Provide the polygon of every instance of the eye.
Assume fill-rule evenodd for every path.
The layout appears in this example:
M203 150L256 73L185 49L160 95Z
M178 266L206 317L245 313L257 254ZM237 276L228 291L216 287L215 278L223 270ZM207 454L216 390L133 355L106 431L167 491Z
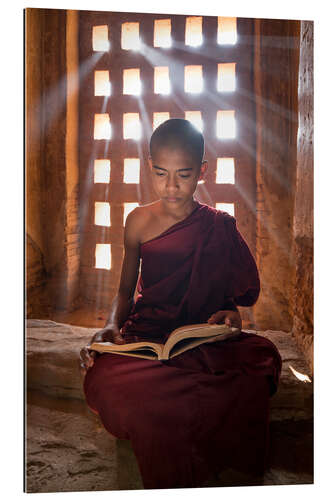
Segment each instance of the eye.
M191 176L189 174L185 175L179 174L180 177L184 178L188 178Z
M164 173L156 172L155 172L157 176L164 176L165 174Z

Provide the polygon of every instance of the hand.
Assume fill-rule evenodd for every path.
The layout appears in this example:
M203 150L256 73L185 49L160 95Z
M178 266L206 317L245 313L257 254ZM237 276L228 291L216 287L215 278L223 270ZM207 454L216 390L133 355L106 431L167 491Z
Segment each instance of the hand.
M95 360L99 353L95 351L90 350L89 347L92 343L97 342L112 342L118 344L123 344L126 342L122 336L118 327L105 327L105 328L97 332L92 338L89 344L85 347L81 349L79 357L80 371L83 376L87 373L88 369L90 369L94 364Z
M221 310L211 315L207 322L211 324L218 323L224 323L228 326L231 327L235 327L241 329L242 327L242 322L241 317L238 311L225 310Z
M124 338L123 337L120 332L119 328L116 326L106 326L106 327L96 333L91 340L89 345L90 345L95 342L110 342L118 344L124 344L125 342Z

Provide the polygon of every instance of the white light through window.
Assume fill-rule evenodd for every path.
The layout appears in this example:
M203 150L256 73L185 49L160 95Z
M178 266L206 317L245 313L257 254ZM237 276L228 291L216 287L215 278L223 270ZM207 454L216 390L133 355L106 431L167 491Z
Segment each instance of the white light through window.
M203 127L202 116L200 111L186 111L185 114L185 119L189 121L201 132L203 132Z
M170 118L170 113L168 112L154 112L153 115L153 129L154 131L157 127Z
M139 26L139 22L130 22L122 24L121 41L121 48L125 50L139 50L140 48Z
M141 121L140 123L139 113L124 113L123 118L123 138L126 139L130 139L139 140L141 137Z
M110 204L107 202L95 202L95 225L106 226L110 227L109 226L111 225L110 216Z
M236 63L222 63L218 65L218 73L217 86L217 90L221 92L226 92L235 91L236 85L235 71Z
M157 94L170 94L170 86L169 71L169 67L165 66L166 67L155 67L154 70L154 93Z
M95 71L95 77L94 81L95 85L95 96L110 96L111 92L111 87L109 77L109 71Z
M216 179L216 183L220 183L233 184L235 183L235 169L234 158L218 158L217 161Z
M109 244L96 244L95 255L95 268L102 269L111 269L111 245Z
M140 69L124 69L123 74L123 94L132 95L140 95L141 93Z
M99 140L105 139L107 140L111 138L111 129L110 118L108 113L104 114L95 114L94 119L94 139Z
M237 41L237 17L218 17L218 23L217 44L235 44Z
M159 20L154 20L154 47L160 47L167 48L171 47L171 19L163 19Z
M227 110L223 111L221 110L217 112L217 137L221 139L234 138L236 137L235 110Z
M110 181L110 160L102 159L96 159L94 162L94 183L109 183Z
M125 158L124 161L124 175L123 179L124 183L128 183L137 184L140 182L140 159L138 158Z
M140 205L136 202L127 202L125 203L124 204L123 221L123 226L125 226L126 221L128 214L138 206Z
M103 25L101 26L93 26L92 40L93 50L94 51L100 51L104 52L109 50L108 31L108 27L107 25Z
M202 44L202 17L187 17L186 19L185 36L185 44L187 45L194 46L198 46Z
M185 66L184 84L185 92L192 93L198 93L202 92L203 86L202 69L202 65L197 65L193 66Z
M216 203L216 209L229 213L229 215L235 216L234 215L234 204L232 203Z

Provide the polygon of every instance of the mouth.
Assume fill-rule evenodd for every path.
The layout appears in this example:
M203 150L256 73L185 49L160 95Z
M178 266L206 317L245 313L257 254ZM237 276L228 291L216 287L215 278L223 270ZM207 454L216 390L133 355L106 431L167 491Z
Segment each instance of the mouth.
M165 197L165 200L168 202L175 202L179 201L179 198L173 197Z

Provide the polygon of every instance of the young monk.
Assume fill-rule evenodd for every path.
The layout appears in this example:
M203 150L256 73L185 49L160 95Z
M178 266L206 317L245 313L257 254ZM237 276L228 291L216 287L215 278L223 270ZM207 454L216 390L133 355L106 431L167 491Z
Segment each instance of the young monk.
M166 361L154 361L112 354L97 355L85 348L81 352L81 366L85 373L84 390L89 408L98 413L105 428L117 438L130 439L137 459L145 488L198 487L225 468L232 468L257 475L264 472L268 440L269 397L276 391L281 368L281 358L275 346L269 340L257 335L243 332L236 338L201 345ZM242 322L237 306L252 306L258 298L260 287L257 267L247 245L238 231L234 217L194 200L197 184L205 175L207 164L203 159L204 137L186 120L172 119L165 122L154 131L150 143L150 174L159 201L135 209L127 217L124 236L125 253L118 293L112 303L109 317L104 328L93 337L92 341L121 343L150 338L156 342L165 342L171 331L181 325L197 323L224 323L241 328ZM141 260L141 269L137 301L133 299Z

